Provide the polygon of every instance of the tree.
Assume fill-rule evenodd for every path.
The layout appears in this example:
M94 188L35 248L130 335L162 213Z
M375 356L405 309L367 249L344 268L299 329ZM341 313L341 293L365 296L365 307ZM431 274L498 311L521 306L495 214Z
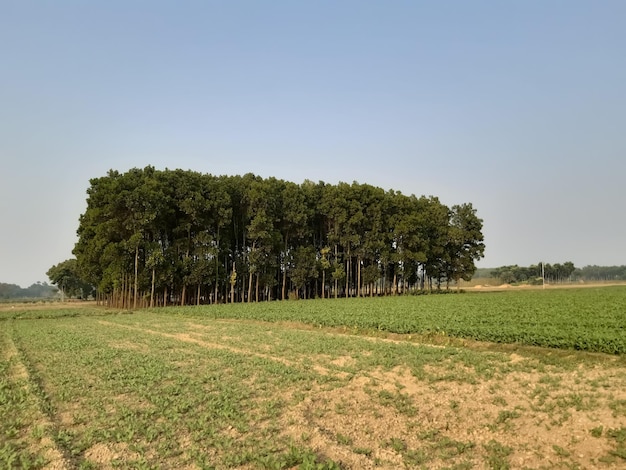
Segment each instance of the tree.
M470 280L476 269L474 262L484 256L485 246L483 242L482 227L482 220L476 216L476 211L470 203L456 205L451 208L449 231L445 254L443 260L446 282L454 280L458 288L460 279Z
M46 274L54 285L58 287L63 297L78 298L87 299L93 292L93 287L88 283L83 280L79 273L77 260L73 258L64 261L53 266L48 270Z

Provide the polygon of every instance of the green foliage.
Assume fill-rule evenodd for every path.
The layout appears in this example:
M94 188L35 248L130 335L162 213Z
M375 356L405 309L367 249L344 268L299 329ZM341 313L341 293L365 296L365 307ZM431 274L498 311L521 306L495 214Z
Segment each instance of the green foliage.
M49 269L46 274L54 285L56 285L62 293L64 295L71 298L81 298L86 299L94 293L93 286L83 280L78 268L78 263L76 259L72 258L57 264Z
M110 170L106 176L92 179L88 190L87 209L81 217L74 252L77 262L69 260L51 268L50 275L54 282L71 292L78 291L74 284L80 280L95 286L108 304L124 308L152 305L234 302L285 299L288 292L296 290L309 297L326 297L327 292L346 297L410 291L461 279L469 279L475 270L474 262L483 256L482 223L470 203L449 208L435 198L408 196L357 182L333 185L306 181L300 185L273 178L262 178L251 174L229 177L179 170L160 171L149 166L143 169L134 168L125 173Z
M491 276L499 279L503 283L511 284L516 283L527 283L531 285L539 285L543 283L545 278L545 282L550 283L557 283L579 279L573 274L577 271L573 263L568 261L562 264L537 263L528 267L521 267L517 265L503 266L491 271Z

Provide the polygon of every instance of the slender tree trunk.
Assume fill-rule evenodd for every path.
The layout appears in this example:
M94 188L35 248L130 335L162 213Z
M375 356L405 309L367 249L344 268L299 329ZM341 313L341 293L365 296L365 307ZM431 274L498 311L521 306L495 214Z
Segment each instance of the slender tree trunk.
M214 296L214 302L218 304L218 299L219 279L219 264L218 255L216 255L215 258L215 267L216 275L215 279ZM218 249L218 254L219 252L219 247Z
M151 309L154 305L155 282L155 267L153 267L152 271L151 290L150 303L150 307Z
M135 252L134 267L134 294L133 309L137 309L138 289L138 246L137 244Z
M321 294L321 298L324 299L325 299L325 269L322 269L322 279Z
M198 283L197 288L197 294L196 305L200 306L201 289L201 285L202 284Z
M130 274L128 274L127 285L127 307L125 308L130 309L131 307L132 290L131 283L131 278Z
M336 278L334 281L334 296L336 300L338 297L338 281ZM338 247L336 243L335 245L335 266L337 266L338 260Z
M362 292L361 291L361 259L359 255L357 258L357 297L361 297Z
M231 287L230 292L230 303L233 304L234 302L234 294L235 296L234 290L235 282L233 282L236 271L235 262L233 262L231 277L230 284Z
M287 261L288 239L286 236L285 240L284 263L282 277L282 285L281 300L285 300L286 293Z
M258 273L256 274L255 293L255 302L259 303L259 281L260 273Z
M219 255L220 239L219 226L218 224L216 242L215 266L215 278L214 299L214 303L218 303L219 276ZM227 266L224 264L225 272L227 272Z
M181 294L180 305L183 306L185 305L186 289L187 285L183 283L182 292Z
M350 249L348 248L346 264L346 297L350 297L350 290L349 290L351 263Z
M248 303L251 302L252 292L252 287L253 275L252 266L250 262L249 264L249 270L248 291L248 297L247 299ZM256 242L253 242L252 248L252 252L254 252L255 248Z

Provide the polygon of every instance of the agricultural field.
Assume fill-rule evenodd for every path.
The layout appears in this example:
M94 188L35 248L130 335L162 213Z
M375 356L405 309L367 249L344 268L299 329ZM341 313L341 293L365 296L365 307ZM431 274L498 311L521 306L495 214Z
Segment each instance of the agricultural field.
M98 469L131 468L353 469L442 468L457 469L624 468L626 457L626 287L362 299L304 301L120 311L91 306L2 306L0 319L0 468Z

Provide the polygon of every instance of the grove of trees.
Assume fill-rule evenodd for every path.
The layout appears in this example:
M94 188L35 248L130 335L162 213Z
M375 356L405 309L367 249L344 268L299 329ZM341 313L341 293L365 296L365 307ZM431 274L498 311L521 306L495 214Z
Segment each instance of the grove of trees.
M564 263L545 263L543 267L543 274L547 283L581 282L605 282L626 281L626 266L603 266L591 265L580 268L576 268L573 263L568 261ZM489 271L490 276L498 279L504 283L540 283L543 281L542 276L542 263L538 263L527 267L515 265L503 266Z
M470 279L475 270L474 262L484 256L482 221L470 203L447 207L435 197L418 197L355 182L332 184L306 181L301 184L249 174L241 176L217 176L185 170L158 170L150 166L142 169L135 168L123 173L111 169L106 176L90 180L86 211L80 218L75 266L82 280L96 287L98 300L112 305L130 308L156 305L226 302L245 302L292 298L386 295L428 290Z
M569 262L552 264L539 262L539 263L526 267L516 265L504 266L497 268L490 272L492 276L499 279L506 284L523 282L534 283L541 283L545 277L545 282L552 283L559 283L572 280L572 276L576 270L574 263Z

